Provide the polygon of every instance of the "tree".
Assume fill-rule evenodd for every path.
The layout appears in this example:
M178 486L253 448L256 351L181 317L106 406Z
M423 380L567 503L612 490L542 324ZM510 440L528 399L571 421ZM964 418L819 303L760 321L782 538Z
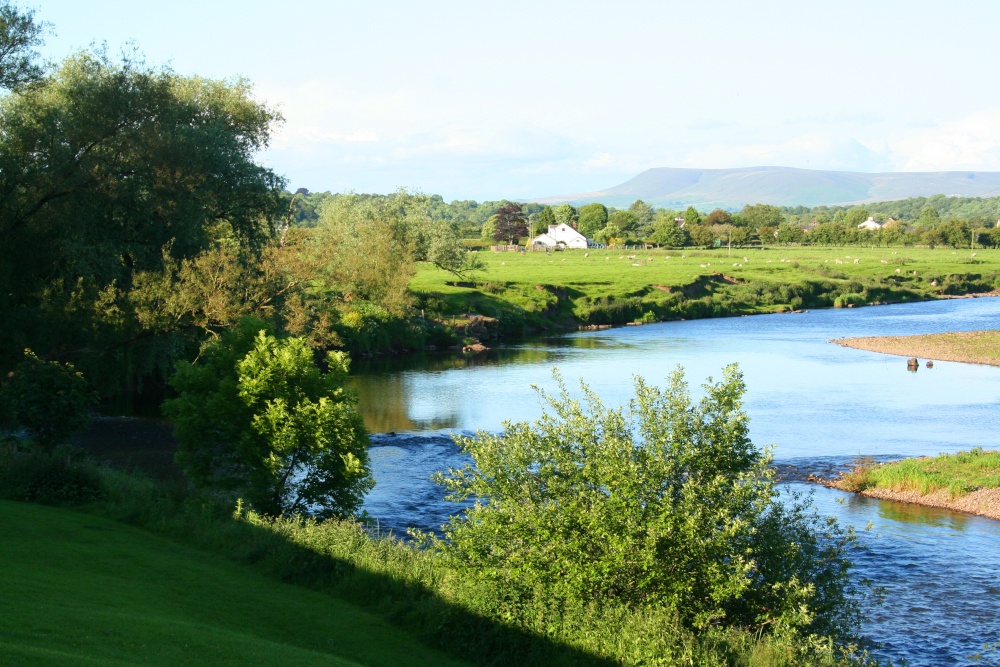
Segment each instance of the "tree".
M616 210L609 215L607 224L615 226L620 232L629 233L635 231L638 222L635 216L631 211L625 210Z
M778 227L777 234L777 241L784 244L793 243L799 243L804 239L805 235L803 230L797 225L789 223L783 223Z
M779 227L784 221L784 216L779 208L765 204L757 204L753 205L746 205L741 211L739 216L745 225L755 230L763 226Z
M698 212L693 206L689 206L684 213L685 224L687 226L700 224L701 220L700 214Z
M540 233L545 233L548 229L549 226L554 226L558 224L555 216L551 207L546 207L538 214L536 230Z
M518 239L527 235L527 218L519 204L511 202L507 202L498 209L494 217L494 241L505 241L512 245L516 243Z
M685 230L677 225L677 223L671 218L659 218L653 228L653 232L649 239L649 241L655 244L673 247L679 247L685 245L688 236Z
M47 28L47 24L34 22L34 10L19 10L8 1L4 0L0 4L0 89L15 90L41 81L44 70L38 63L38 54L34 49L43 43L42 36Z
M715 231L718 228L697 224L699 225L685 226L685 230L688 234L693 244L697 246L710 246L718 237Z
M553 208L553 213L557 222L566 224L570 226L574 226L578 219L578 210L567 202Z
M641 235L648 233L653 225L654 221L656 217L656 213L653 208L642 200L638 199L630 205L628 210L634 217L636 221L636 228Z
M248 320L205 346L197 363L180 362L170 384L179 396L164 403L163 409L173 422L179 445L176 459L186 475L197 487L228 491L248 501L254 509L268 515L312 513L322 517L351 515L359 509L365 493L374 486L368 466L368 437L353 397L344 387L348 364L345 353L328 352L325 372L315 365L312 351L302 338L277 339L260 329L260 321Z
M597 202L584 205L579 212L578 231L586 237L590 238L594 238L598 231L606 226L608 221L608 212L606 206Z
M732 217L730 213L722 209L717 208L708 214L705 220L705 224L709 225L720 224L732 224Z
M272 236L275 222L288 208L281 196L282 179L253 160L268 144L271 128L281 117L252 99L247 81L213 81L143 66L129 58L115 63L102 53L82 53L70 58L49 78L6 97L0 107L0 309L13 325L0 328L0 369L9 369L27 346L49 359L72 360L97 386L118 388L158 372L165 374L191 341L186 331L153 331L135 313L130 295L137 275L165 270L165 259L180 263L222 243L237 248L241 261L249 263Z
M557 374L559 393L554 396L539 392L547 410L536 423L505 423L503 433L455 438L474 463L437 477L453 500L477 499L464 515L455 515L444 527L444 539L430 542L467 574L502 592L508 603L543 595L552 604L669 608L690 625L698 627L721 624L774 632L795 631L843 636L857 630L858 606L844 556L850 537L796 501L778 501L769 453L761 453L749 439L749 421L741 405L745 387L737 367L729 366L720 382L705 384L703 398L694 403L679 368L663 390L635 379L635 397L626 408L607 408L584 384L581 399L572 398Z

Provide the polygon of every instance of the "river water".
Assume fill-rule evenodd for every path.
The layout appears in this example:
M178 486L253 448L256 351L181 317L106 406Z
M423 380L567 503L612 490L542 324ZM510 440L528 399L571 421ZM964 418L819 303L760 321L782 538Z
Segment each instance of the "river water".
M383 528L400 534L410 526L434 530L459 508L442 500L441 490L428 480L431 473L466 463L449 434L501 430L503 420L532 420L542 412L533 384L550 391L556 387L551 370L556 367L572 388L582 379L609 405L621 405L630 399L635 374L660 385L678 365L683 367L694 394L709 376L720 377L723 366L738 361L747 385L746 409L751 419L751 437L758 446L773 445L776 462L802 470L828 471L844 467L858 454L889 458L966 450L972 447L996 448L1000 413L1000 368L943 362L908 373L905 359L844 348L827 342L839 337L908 334L998 328L1000 298L982 298L788 314L674 322L538 338L496 349L471 359L432 355L357 364L352 379L374 441L370 456L377 484L364 506ZM867 548L856 557L856 573L887 589L885 603L870 608L863 632L880 645L875 654L914 665L976 665L970 656L1000 637L1000 522L940 510L866 499L819 487L810 487L818 510L860 529L873 524L860 538ZM804 483L786 482L785 490L805 490ZM977 664L998 664L994 653Z

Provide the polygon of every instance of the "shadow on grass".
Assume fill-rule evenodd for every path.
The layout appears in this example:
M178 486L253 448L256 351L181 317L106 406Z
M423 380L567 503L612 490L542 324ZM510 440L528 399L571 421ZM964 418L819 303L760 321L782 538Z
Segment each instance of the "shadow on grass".
M231 504L214 497L189 494L183 485L102 468L96 471L100 475L102 490L98 500L69 508L146 530L150 543L163 538L251 568L261 577L303 588L302 595L325 594L399 628L416 643L431 647L455 659L481 665L604 665L613 663L486 614L504 615L494 601L503 597L494 591L478 591L463 586L458 574L444 566L436 556L390 538L375 539L356 522L325 521L320 523L303 519L266 519L247 511L233 511ZM545 620L539 625L550 628L558 626L558 615L545 609ZM186 572L186 564L180 560L159 568L168 572ZM232 597L233 606L256 604L237 592ZM77 577L99 576L97 571L83 568ZM8 488L0 488L0 497L19 500L10 496ZM35 499L57 505L60 497ZM385 664L406 664L405 655ZM11 457L0 462L10 474ZM51 549L58 549L57 535L53 532ZM43 538L40 551L48 551ZM198 591L190 593L197 600Z

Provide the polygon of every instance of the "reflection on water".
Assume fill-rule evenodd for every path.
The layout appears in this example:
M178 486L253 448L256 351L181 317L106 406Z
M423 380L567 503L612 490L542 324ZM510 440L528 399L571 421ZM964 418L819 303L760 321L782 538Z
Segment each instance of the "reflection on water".
M972 299L783 315L692 321L576 333L502 347L472 358L442 354L403 359L385 359L356 364L353 379L370 430L401 435L375 435L371 458L377 484L364 507L383 527L400 535L410 525L434 530L459 508L442 501L443 492L428 480L432 472L462 465L467 461L441 429L498 431L503 420L532 420L542 411L531 384L553 390L551 370L556 365L572 387L575 378L582 378L610 405L623 405L632 395L632 376L640 374L659 385L679 364L685 368L694 393L707 376L719 377L724 366L738 360L747 383L746 407L751 419L751 436L758 445L774 444L776 459L788 468L811 466L825 476L859 454L888 458L995 447L1000 427L1000 368L941 362L916 374L906 372L906 359L844 348L828 343L830 339L850 336L895 335L994 328L1000 311L999 299ZM871 608L863 632L882 646L877 655L916 665L970 664L968 656L1000 636L1000 523L944 510L871 500L817 487L814 500L822 513L838 516L843 524L875 527L861 536L868 548L856 558L858 572L889 592L884 606Z
M864 629L866 635L882 644L877 653L898 663L902 657L912 665L972 665L969 656L1000 637L1000 549L1000 522L941 509L870 499L823 488L816 490L815 503L822 513L837 516L841 523L863 527L871 520L872 530L859 534L865 549L854 558L856 576L866 576L887 591L881 606L870 606ZM978 664L997 664L995 655Z

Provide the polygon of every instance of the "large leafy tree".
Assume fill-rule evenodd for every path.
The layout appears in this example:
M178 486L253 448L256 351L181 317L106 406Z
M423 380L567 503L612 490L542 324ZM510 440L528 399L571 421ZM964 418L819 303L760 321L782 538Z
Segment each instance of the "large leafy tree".
M691 626L734 625L770 631L843 636L856 629L858 610L844 555L850 537L809 511L803 503L778 501L769 455L758 450L749 439L749 421L741 406L745 387L736 366L725 369L723 381L705 385L703 399L693 401L679 369L664 391L636 379L635 397L627 410L608 408L584 385L582 400L572 397L561 383L557 396L541 394L547 409L537 423L505 423L503 433L455 438L475 463L438 477L456 501L476 497L474 506L445 525L445 540L431 542L470 576L495 587L508 603L541 596L553 604L669 608Z
M581 207L579 214L578 229L580 233L589 238L594 238L598 232L606 226L608 222L608 210L603 204L595 202Z
M167 262L183 262L223 243L230 246L243 264L251 264L272 234L274 220L283 212L280 178L254 161L256 153L266 146L279 115L252 99L250 85L244 80L214 81L147 67L131 57L117 62L100 52L77 54L36 85L19 90L0 101L0 310L7 316L0 334L0 368L9 367L23 348L30 347L46 358L73 359L89 376L119 385L172 365L184 347L175 330L163 331L147 325L137 312L132 296L137 276L164 271Z
M43 68L39 63L39 56L35 48L43 43L42 37L48 27L43 23L35 22L33 10L22 10L5 0L0 3L0 89L14 90L39 82L44 72Z
M507 202L498 209L494 217L494 239L498 241L505 241L512 244L528 234L527 218L519 204L511 202Z
M246 320L206 346L196 363L181 362L171 381L179 396L164 403L164 412L172 418L179 443L177 459L188 478L199 487L229 491L247 500L254 509L269 515L312 513L322 516L349 516L359 509L364 495L373 485L367 457L368 437L353 397L344 386L349 365L345 353L329 352L324 372L315 364L312 350L302 338L280 340L258 329L259 323Z

